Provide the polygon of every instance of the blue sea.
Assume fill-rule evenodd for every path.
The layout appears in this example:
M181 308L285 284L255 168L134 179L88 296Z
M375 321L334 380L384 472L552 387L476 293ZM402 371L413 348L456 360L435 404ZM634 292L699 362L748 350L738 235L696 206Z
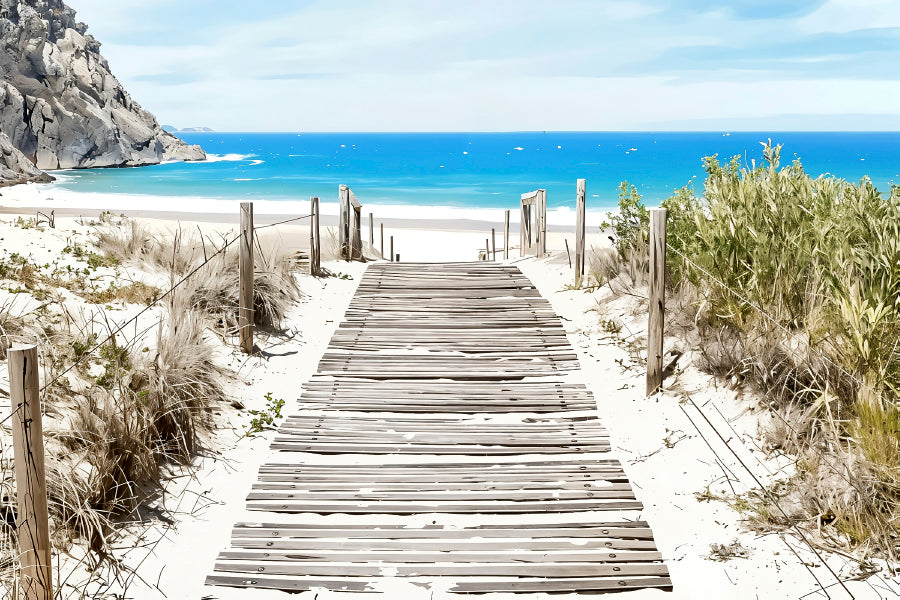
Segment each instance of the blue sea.
M657 204L678 188L693 183L698 193L702 193L702 157L716 155L724 161L736 155L747 161L762 161L762 142L768 139L783 144L782 164L786 166L798 156L810 175L828 173L854 182L868 175L882 192L900 180L900 133L716 132L678 133L630 132L515 132L499 133L179 133L189 143L201 145L211 157L208 162L166 164L136 169L105 169L65 171L57 187L77 192L190 197L218 200L306 201L311 196L336 200L338 184L349 185L364 204L485 209L517 208L521 193L545 187L550 209L574 206L576 178L587 179L588 207L594 211L612 209L616 204L619 183L625 179L636 186L649 206Z

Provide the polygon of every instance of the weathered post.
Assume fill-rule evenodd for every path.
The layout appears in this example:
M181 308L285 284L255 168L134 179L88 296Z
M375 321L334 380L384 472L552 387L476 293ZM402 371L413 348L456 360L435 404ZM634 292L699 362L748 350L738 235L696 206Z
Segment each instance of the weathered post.
M650 275L647 365L647 378L646 393L648 397L661 388L663 375L663 347L665 295L666 233L666 208L650 209L650 244L649 253Z
M390 236L390 258L391 262L394 262L394 240L393 236Z
M380 254L383 260L384 256L384 228L383 223L380 223Z
M52 569L42 431L37 348L33 345L10 348L8 352L8 361L11 407L13 414L11 425L13 438L18 508L16 527L19 549L21 597L30 600L52 600Z
M350 189L345 185L341 184L339 187L339 239L339 258L351 261L351 227L350 223L351 217L350 213L351 209L350 204Z
M537 257L543 257L547 252L547 245L546 241L547 229L547 207L546 190L542 189L538 191L537 203L538 209L538 240Z
M239 336L241 349L247 354L251 354L253 349L254 297L253 280L254 276L253 243L253 203L245 202L240 204L240 225L241 233L239 267L239 278L240 282L239 297Z
M585 211L586 179L577 179L577 186L576 211L576 223L575 232L576 236L575 259L575 286L580 288L585 271Z
M369 243L372 248L374 248L374 226L373 213L369 212Z
M491 240L492 258L495 262L496 260L496 245L495 228L492 228L491 233Z
M321 271L321 251L319 221L319 201L318 197L311 197L310 239L310 252L309 256L310 262L310 274L317 277Z
M510 214L510 210L505 210L504 225L504 260L509 259L509 232Z
M487 261L491 260L490 259L490 245L489 243L490 241L487 237L485 241L486 242L485 247L485 256L484 260Z

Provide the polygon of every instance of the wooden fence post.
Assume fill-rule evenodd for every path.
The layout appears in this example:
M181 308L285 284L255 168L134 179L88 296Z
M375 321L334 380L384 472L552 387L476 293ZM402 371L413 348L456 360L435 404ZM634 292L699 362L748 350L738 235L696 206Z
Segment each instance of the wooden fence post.
M650 209L650 244L649 253L650 275L647 365L646 395L650 396L661 388L663 376L663 344L665 300L666 231L666 208Z
M380 223L380 254L382 258L383 260L384 258L384 228L383 223Z
M310 265L310 274L317 277L321 271L321 250L319 220L319 201L318 197L311 197L310 239L310 251L309 255Z
M374 226L373 213L369 212L369 243L372 248L374 248Z
M245 202L240 204L240 222L241 234L239 268L240 289L239 294L239 335L241 349L247 354L251 354L253 349L254 299L254 271L253 248L254 241L253 220L253 203Z
M575 252L576 256L575 261L575 286L580 288L585 271L585 211L586 179L577 179L576 218L576 224L575 231L576 237Z
M491 241L492 257L495 262L496 260L496 245L495 228L492 228L491 233Z
M510 214L510 210L505 210L504 227L504 258L505 260L509 258L509 232Z
M21 570L20 578L22 593L20 597L29 600L52 600L52 569L42 431L37 348L33 345L11 348L8 353L11 408L14 414L11 423L13 437L18 508L16 524Z
M339 258L351 261L351 238L350 213L351 209L350 202L350 193L349 188L345 185L341 184L339 188L339 245L340 249Z
M394 263L394 240L393 236L390 236L390 261Z
M538 191L537 203L538 211L538 218L537 222L538 230L538 238L537 257L543 257L547 252L547 245L546 241L547 229L547 207L546 190L542 189Z
M487 237L485 241L486 242L485 249L485 261L489 261L490 259L490 247L489 240Z

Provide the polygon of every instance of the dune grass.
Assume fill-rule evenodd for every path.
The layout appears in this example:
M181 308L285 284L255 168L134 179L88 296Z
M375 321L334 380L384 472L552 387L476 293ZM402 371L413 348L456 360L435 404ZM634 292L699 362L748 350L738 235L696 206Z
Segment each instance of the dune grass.
M232 350L222 342L236 331L239 283L236 251L232 247L216 256L184 284L151 309L130 336L121 333L105 341L113 327L102 306L76 305L60 291L78 287L72 280L89 275L56 268L56 277L24 274L16 261L0 278L19 285L28 280L30 298L41 297L41 303L12 300L0 306L0 355L14 342L38 342L45 375L41 383L52 382L44 394L48 497L55 548L64 550L78 539L90 549L93 566L111 558L110 547L118 523L137 519L143 505L160 495L162 471L168 466L190 464L214 428L213 411L229 401L227 389L233 375L217 357ZM104 220L95 235L96 246L72 250L98 263L127 269L130 280L110 279L109 286L79 294L83 301L118 302L145 305L162 296L163 282L176 282L221 249L224 243L178 233L173 238L150 234L142 224L119 217ZM292 257L280 249L261 246L256 254L256 323L277 332L289 309L301 298ZM2 490L6 499L3 506L15 506L11 453L2 453ZM0 564L0 587L11 592L15 585L14 556L2 555L10 570ZM14 548L14 529L0 527L0 548ZM0 445L12 446L8 429L0 432ZM79 360L78 367L58 376ZM108 296L93 299L89 292Z
M715 156L705 158L706 177L701 198L688 186L663 203L668 210L668 286L699 340L706 369L757 389L776 418L768 437L771 445L797 455L798 475L779 491L792 523L814 525L824 535L826 544L896 559L898 554L896 523L900 520L900 397L900 188L883 195L866 179L854 184L831 176L810 177L798 159L785 168L780 165L781 146L764 145L761 164L742 165L738 157L723 165ZM646 211L638 194L623 183L619 213L611 216L621 265L646 255ZM757 511L757 524L776 527L788 525L778 511Z

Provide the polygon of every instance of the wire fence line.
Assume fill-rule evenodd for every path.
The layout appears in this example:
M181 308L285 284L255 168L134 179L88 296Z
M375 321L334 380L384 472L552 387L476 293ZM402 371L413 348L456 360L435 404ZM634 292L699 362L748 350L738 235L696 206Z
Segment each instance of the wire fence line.
M287 219L273 223L264 225L254 226L254 231L264 229L281 225L305 219L309 218L313 216L313 214L309 214L300 216Z
M729 452L785 520L788 525L834 578L837 583L844 589L851 598L855 598L841 578L827 562L819 551L794 520L790 518L781 506L779 500L765 485L728 442L724 436L690 395L685 395L687 399L703 420ZM709 440L704 436L696 422L692 419L683 406L678 406L713 454L720 462L724 463L712 446ZM811 568L797 553L795 549L783 540L788 547L798 558L828 598L830 598L825 587ZM741 437L737 436L738 442L747 450L746 444ZM730 468L729 470L738 481L742 480ZM734 440L734 435L729 438Z
M826 568L840 586L851 598L855 597L847 587L844 581L824 559L813 543L806 536L795 521L789 518L772 492L768 489L728 443L723 435L700 408L691 396L686 397L697 412L752 479L768 500L777 510L801 540ZM741 302L752 309L788 336L792 336L793 332L757 303L749 299L746 295L731 287L677 248L666 242L666 247L681 257L684 261ZM809 344L808 349L862 388L862 383L857 376L836 362L830 356ZM830 598L826 588L809 566L799 556L794 548L782 537L783 541L804 565L815 580L826 597ZM830 471L836 474L860 494L865 494L846 474L830 465ZM685 411L684 407L680 407L691 424L713 453L718 458L717 454L698 426ZM792 424L776 411L770 411L795 435L800 435ZM789 352L796 358L801 358L795 349L788 347ZM735 436L746 450L748 446L740 436ZM676 235L676 239L684 246L684 241Z
M112 340L127 327L136 322L143 315L160 304L164 300L170 296L174 291L185 283L194 275L205 267L216 257L223 253L232 245L242 237L240 233L228 240L211 255L205 256L204 260L162 294L155 298L145 307L136 314L110 331L102 340L96 342L72 363L40 388L41 395L63 377L77 367L91 356L100 348ZM313 214L309 214L282 220L277 222L253 227L254 231L270 228L310 218ZM20 410L21 406L14 409L0 421L0 425L4 424ZM10 398L10 391L0 387L0 394Z

